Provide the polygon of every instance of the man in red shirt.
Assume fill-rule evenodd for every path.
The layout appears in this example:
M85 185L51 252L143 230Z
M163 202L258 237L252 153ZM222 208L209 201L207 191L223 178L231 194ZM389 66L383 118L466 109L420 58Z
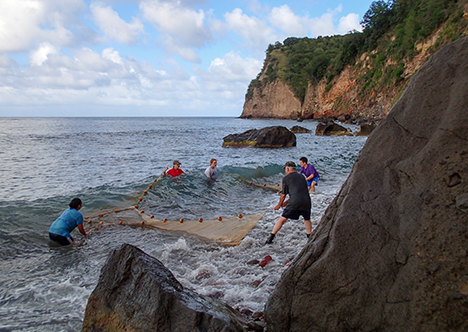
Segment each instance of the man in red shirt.
M163 172L163 176L169 175L172 177L174 177L180 175L184 173L180 168L181 163L177 160L174 160L173 164L173 168L168 171L167 170L169 169L167 166Z

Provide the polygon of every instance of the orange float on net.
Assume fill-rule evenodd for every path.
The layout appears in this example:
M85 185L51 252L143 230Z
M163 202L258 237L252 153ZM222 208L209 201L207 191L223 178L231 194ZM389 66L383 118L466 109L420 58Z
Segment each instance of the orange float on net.
M133 206L136 208L134 209L138 209L138 205Z
M184 219L182 217L180 220L180 223L183 223L184 221Z
M238 217L241 218L244 216L241 214L239 214Z
M280 184L277 184L277 186L280 186Z
M251 182L250 180L250 184L253 184L252 180Z
M141 221L141 225L144 225L145 222L143 221Z
M150 218L153 219L154 217L154 215L151 215Z
M154 182L157 182L157 179L155 179Z
M242 176L238 175L239 178L242 178L240 177Z
M264 188L266 185L267 184L263 184Z
M219 219L217 220L222 221L222 217L221 216L217 218Z
M102 221L98 223L101 225L104 223Z
M145 190L144 193L145 194L149 193Z
M200 223L203 222L203 218L199 218L199 220L198 220Z
M92 223L92 220L90 220L86 221L90 224Z
M144 199L141 197L140 196L139 201L142 201Z
M167 218L165 218L164 217L163 222L167 222Z
M143 214L144 212L144 210L142 210L141 209L140 214Z
M119 222L120 226L123 222L121 221Z
M117 213L120 211L116 209L115 208L114 212Z
M152 185L149 185L150 190L152 187Z
M103 214L99 214L99 217L103 217Z

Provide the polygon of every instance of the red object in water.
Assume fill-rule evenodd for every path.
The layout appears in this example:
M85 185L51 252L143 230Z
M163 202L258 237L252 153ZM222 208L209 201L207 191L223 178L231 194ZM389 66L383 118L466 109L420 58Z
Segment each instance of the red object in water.
M259 264L259 266L263 267L267 265L268 263L272 261L272 257L270 255L266 255Z

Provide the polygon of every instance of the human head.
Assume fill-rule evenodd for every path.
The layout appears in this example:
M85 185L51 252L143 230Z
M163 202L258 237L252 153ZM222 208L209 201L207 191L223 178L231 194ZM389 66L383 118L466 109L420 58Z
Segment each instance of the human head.
M82 206L82 202L80 198L75 198L69 203L69 207L73 209L78 209L79 206Z
M213 158L210 160L210 165L213 169L214 167L214 165L215 167L217 163L217 159Z
M181 164L178 160L174 160L173 163L174 168L179 168Z
M287 163L286 161L285 168L290 171L295 171L296 169L296 164L294 162L290 161L288 161Z
M301 165L301 167L303 162L306 166L308 162L308 159L305 157L301 157L300 159Z

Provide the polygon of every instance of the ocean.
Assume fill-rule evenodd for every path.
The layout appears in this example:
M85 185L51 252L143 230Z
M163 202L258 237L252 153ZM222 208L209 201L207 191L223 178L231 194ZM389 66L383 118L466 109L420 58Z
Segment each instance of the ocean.
M353 164L367 138L361 137L329 137L315 136L316 121L268 120L250 120L234 118L0 118L0 255L0 331L80 331L88 298L97 284L101 269L110 253L125 243L131 244L160 260L184 286L200 294L219 299L240 310L263 311L266 301L282 274L307 241L303 221L288 221L276 236L273 245L263 245L281 212L273 209L280 196L272 191L249 185L238 176L260 184L279 184L284 175L283 165L289 160L299 163L299 157L306 156L322 177L312 197L312 223L315 228L327 207L336 195L352 169ZM163 217L189 220L265 212L264 216L238 246L222 246L194 235L133 226L117 225L94 230L86 239L75 229L72 234L76 241L76 246L56 247L48 240L48 230L52 222L67 208L72 198L79 197L84 202L81 211L84 216L136 205L142 192L177 158L185 174L177 179L163 178L143 202L147 214ZM297 135L297 147L276 149L222 148L223 136L274 125L290 127L297 125L310 129L311 133ZM208 183L203 173L212 157L218 159L218 180ZM274 259L263 268L249 261L262 259L268 254Z

